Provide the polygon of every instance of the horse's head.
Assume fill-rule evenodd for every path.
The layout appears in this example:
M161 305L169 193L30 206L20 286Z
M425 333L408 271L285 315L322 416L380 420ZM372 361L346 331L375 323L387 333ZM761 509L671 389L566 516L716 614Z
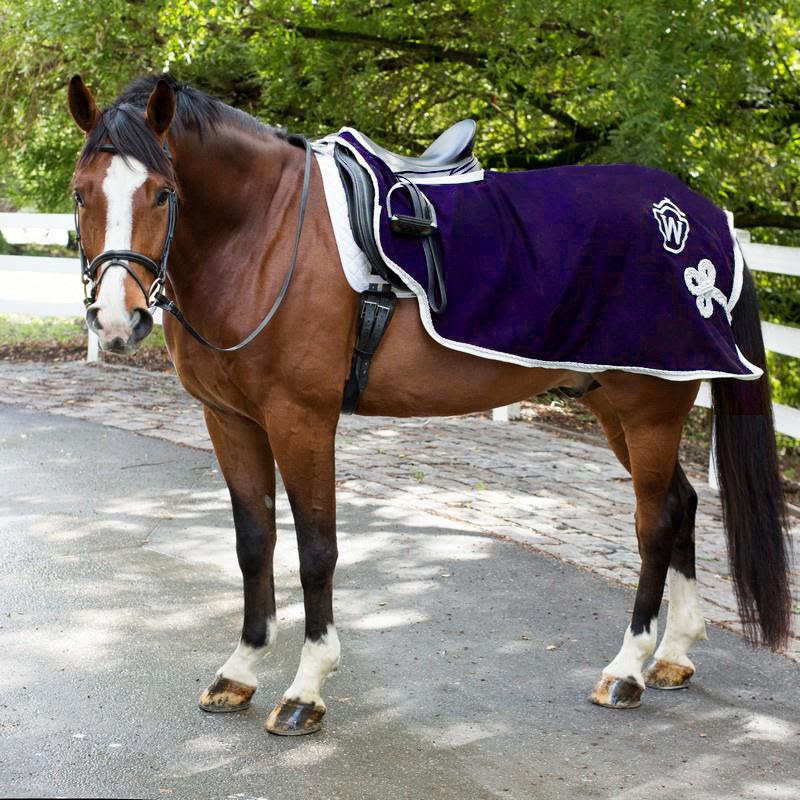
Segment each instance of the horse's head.
M92 95L79 76L74 76L69 85L69 109L77 124L86 134L86 142L75 171L72 184L76 208L76 221L84 276L89 288L89 302L86 316L89 327L97 333L102 349L120 354L132 354L152 329L153 321L150 310L153 295L166 278L166 263L177 211L174 176L165 140L175 111L175 93L168 81L159 79L143 110L131 104L115 105L101 113Z

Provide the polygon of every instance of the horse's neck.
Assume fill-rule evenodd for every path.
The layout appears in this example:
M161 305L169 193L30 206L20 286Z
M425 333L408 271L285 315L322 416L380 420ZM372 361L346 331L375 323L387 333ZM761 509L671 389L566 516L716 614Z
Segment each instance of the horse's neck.
M297 210L302 177L303 159L299 151L277 136L262 137L247 131L221 127L200 140L191 133L172 144L181 196L180 212L170 263L170 279L179 304L193 305L202 298L213 298L213 308L223 312L249 291L269 292L272 282L279 283L282 277L266 267L268 261L286 259L285 250L292 237L284 235Z

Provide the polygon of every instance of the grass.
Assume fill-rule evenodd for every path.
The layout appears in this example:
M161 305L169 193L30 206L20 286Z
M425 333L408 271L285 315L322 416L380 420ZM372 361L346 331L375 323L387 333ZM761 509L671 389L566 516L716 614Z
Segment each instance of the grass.
M76 341L85 342L87 334L85 320L81 317L66 318L62 317L32 317L15 314L0 314L0 345L32 345L39 344L62 345L75 345ZM142 344L142 349L159 349L165 346L162 326L154 326L153 331Z

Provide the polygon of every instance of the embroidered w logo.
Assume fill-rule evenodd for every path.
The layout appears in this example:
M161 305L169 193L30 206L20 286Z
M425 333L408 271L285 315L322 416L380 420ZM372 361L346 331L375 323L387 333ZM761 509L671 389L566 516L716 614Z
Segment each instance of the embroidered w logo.
M672 253L681 253L687 241L689 230L689 223L687 218L674 202L665 197L660 203L653 205L652 210L653 215L657 222L663 238L664 249Z

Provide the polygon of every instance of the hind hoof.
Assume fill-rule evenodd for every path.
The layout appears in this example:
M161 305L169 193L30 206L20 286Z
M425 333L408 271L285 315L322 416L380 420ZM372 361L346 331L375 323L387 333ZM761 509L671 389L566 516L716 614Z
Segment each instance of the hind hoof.
M604 707L616 709L632 709L640 706L643 689L639 684L632 680L617 678L610 676L603 676L591 692L589 699L594 703Z
M688 688L690 679L694 673L694 669L682 665L659 660L653 660L644 671L645 682L648 687L664 690L675 690Z
M227 713L245 710L249 707L251 699L257 687L251 687L233 680L217 676L214 681L201 695L198 702L201 709L211 713Z
M325 713L325 708L293 700L283 699L271 712L265 724L266 730L276 735L289 736L302 735L314 733L321 729L320 721Z

